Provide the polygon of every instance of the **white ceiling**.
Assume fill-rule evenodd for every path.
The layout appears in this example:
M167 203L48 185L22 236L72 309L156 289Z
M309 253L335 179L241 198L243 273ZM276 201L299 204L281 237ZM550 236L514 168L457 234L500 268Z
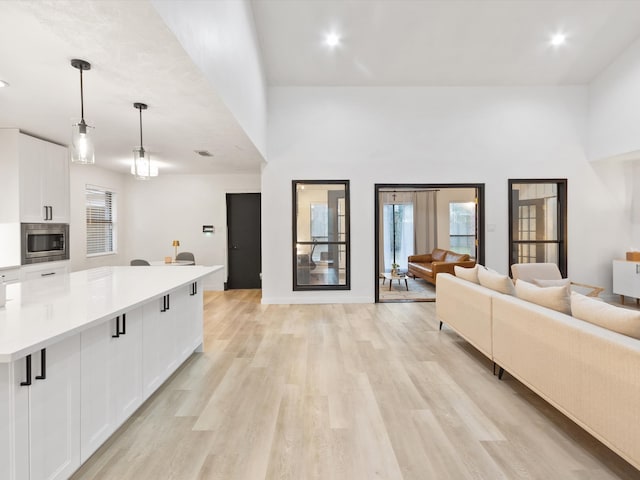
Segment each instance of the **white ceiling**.
M432 0L253 0L254 15L268 80L271 85L318 85L417 86L428 85L553 85L586 84L640 35L640 0L563 0ZM323 44L323 35L333 30L342 36L342 46L332 51ZM549 36L560 29L568 35L567 46L555 49L548 45Z
M148 1L2 1L0 5L0 78L10 83L10 87L0 89L0 127L16 127L33 134L63 144L70 143L72 119L78 121L80 114L79 71L69 65L72 58L84 59L92 63L92 69L84 73L85 121L95 127L96 165L122 172L128 172L132 159L132 151L139 143L139 118L133 102L147 103L149 107L143 114L144 146L159 163L161 173L259 173L262 157L229 111ZM210 158L197 156L193 150L209 150L214 156Z
M640 35L640 1L552 0L385 0L252 0L254 20L269 85L356 85L360 86L483 85L563 85L588 83ZM92 69L85 73L85 120L95 127L97 164L122 172L128 171L134 147L138 145L138 112L131 105L138 100L150 106L143 114L145 147L160 163L161 173L259 173L263 158L222 101L148 1L83 1L55 0L31 1L1 0L0 5L0 77L12 86L0 90L0 127L15 127L62 144L69 143L72 121L79 118L79 74L68 62L74 57L92 62ZM556 50L548 46L548 36L560 29L568 35L568 44ZM324 33L335 31L342 36L342 46L329 51L322 43ZM193 150L210 150L214 158L198 157Z

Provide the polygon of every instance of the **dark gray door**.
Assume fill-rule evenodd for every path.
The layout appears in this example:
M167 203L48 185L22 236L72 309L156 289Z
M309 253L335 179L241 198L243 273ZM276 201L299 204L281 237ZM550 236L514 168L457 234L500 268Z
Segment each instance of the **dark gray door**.
M250 289L261 288L261 197L259 193L249 193L245 194L226 194L227 210L228 254L228 272L227 289Z

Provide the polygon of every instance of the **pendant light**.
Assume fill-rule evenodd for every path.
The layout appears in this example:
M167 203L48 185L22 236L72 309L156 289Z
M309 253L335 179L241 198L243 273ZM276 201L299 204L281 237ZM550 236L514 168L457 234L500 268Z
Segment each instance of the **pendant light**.
M83 70L90 70L91 66L89 62L78 59L73 59L70 64L81 72L80 73L81 119L79 123L73 125L72 130L72 139L71 158L72 162L79 164L95 164L94 146L93 142L89 134L89 129L94 127L87 125L84 119L83 90Z
M140 147L135 149L134 150L133 175L134 173L135 178L142 180L146 180L153 176L157 176L158 174L157 168L154 168L151 163L150 154L143 148L142 121L142 110L146 110L148 108L146 104L137 102L132 105L139 110L140 134Z

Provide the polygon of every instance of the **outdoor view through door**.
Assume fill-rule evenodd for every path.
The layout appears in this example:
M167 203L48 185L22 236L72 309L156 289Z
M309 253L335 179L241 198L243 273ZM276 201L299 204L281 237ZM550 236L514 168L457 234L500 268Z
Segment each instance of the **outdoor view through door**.
M510 253L509 264L520 263L556 263L563 277L567 277L567 244L566 240L567 192L567 179L525 179L513 180L509 179L509 197L509 249Z

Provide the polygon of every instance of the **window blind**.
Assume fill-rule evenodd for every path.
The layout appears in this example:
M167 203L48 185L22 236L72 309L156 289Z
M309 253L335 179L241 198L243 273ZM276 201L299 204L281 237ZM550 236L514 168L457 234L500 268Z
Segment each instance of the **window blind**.
M109 253L115 252L114 229L114 201L115 193L110 191L94 187L86 186L86 207L87 255L91 255Z

